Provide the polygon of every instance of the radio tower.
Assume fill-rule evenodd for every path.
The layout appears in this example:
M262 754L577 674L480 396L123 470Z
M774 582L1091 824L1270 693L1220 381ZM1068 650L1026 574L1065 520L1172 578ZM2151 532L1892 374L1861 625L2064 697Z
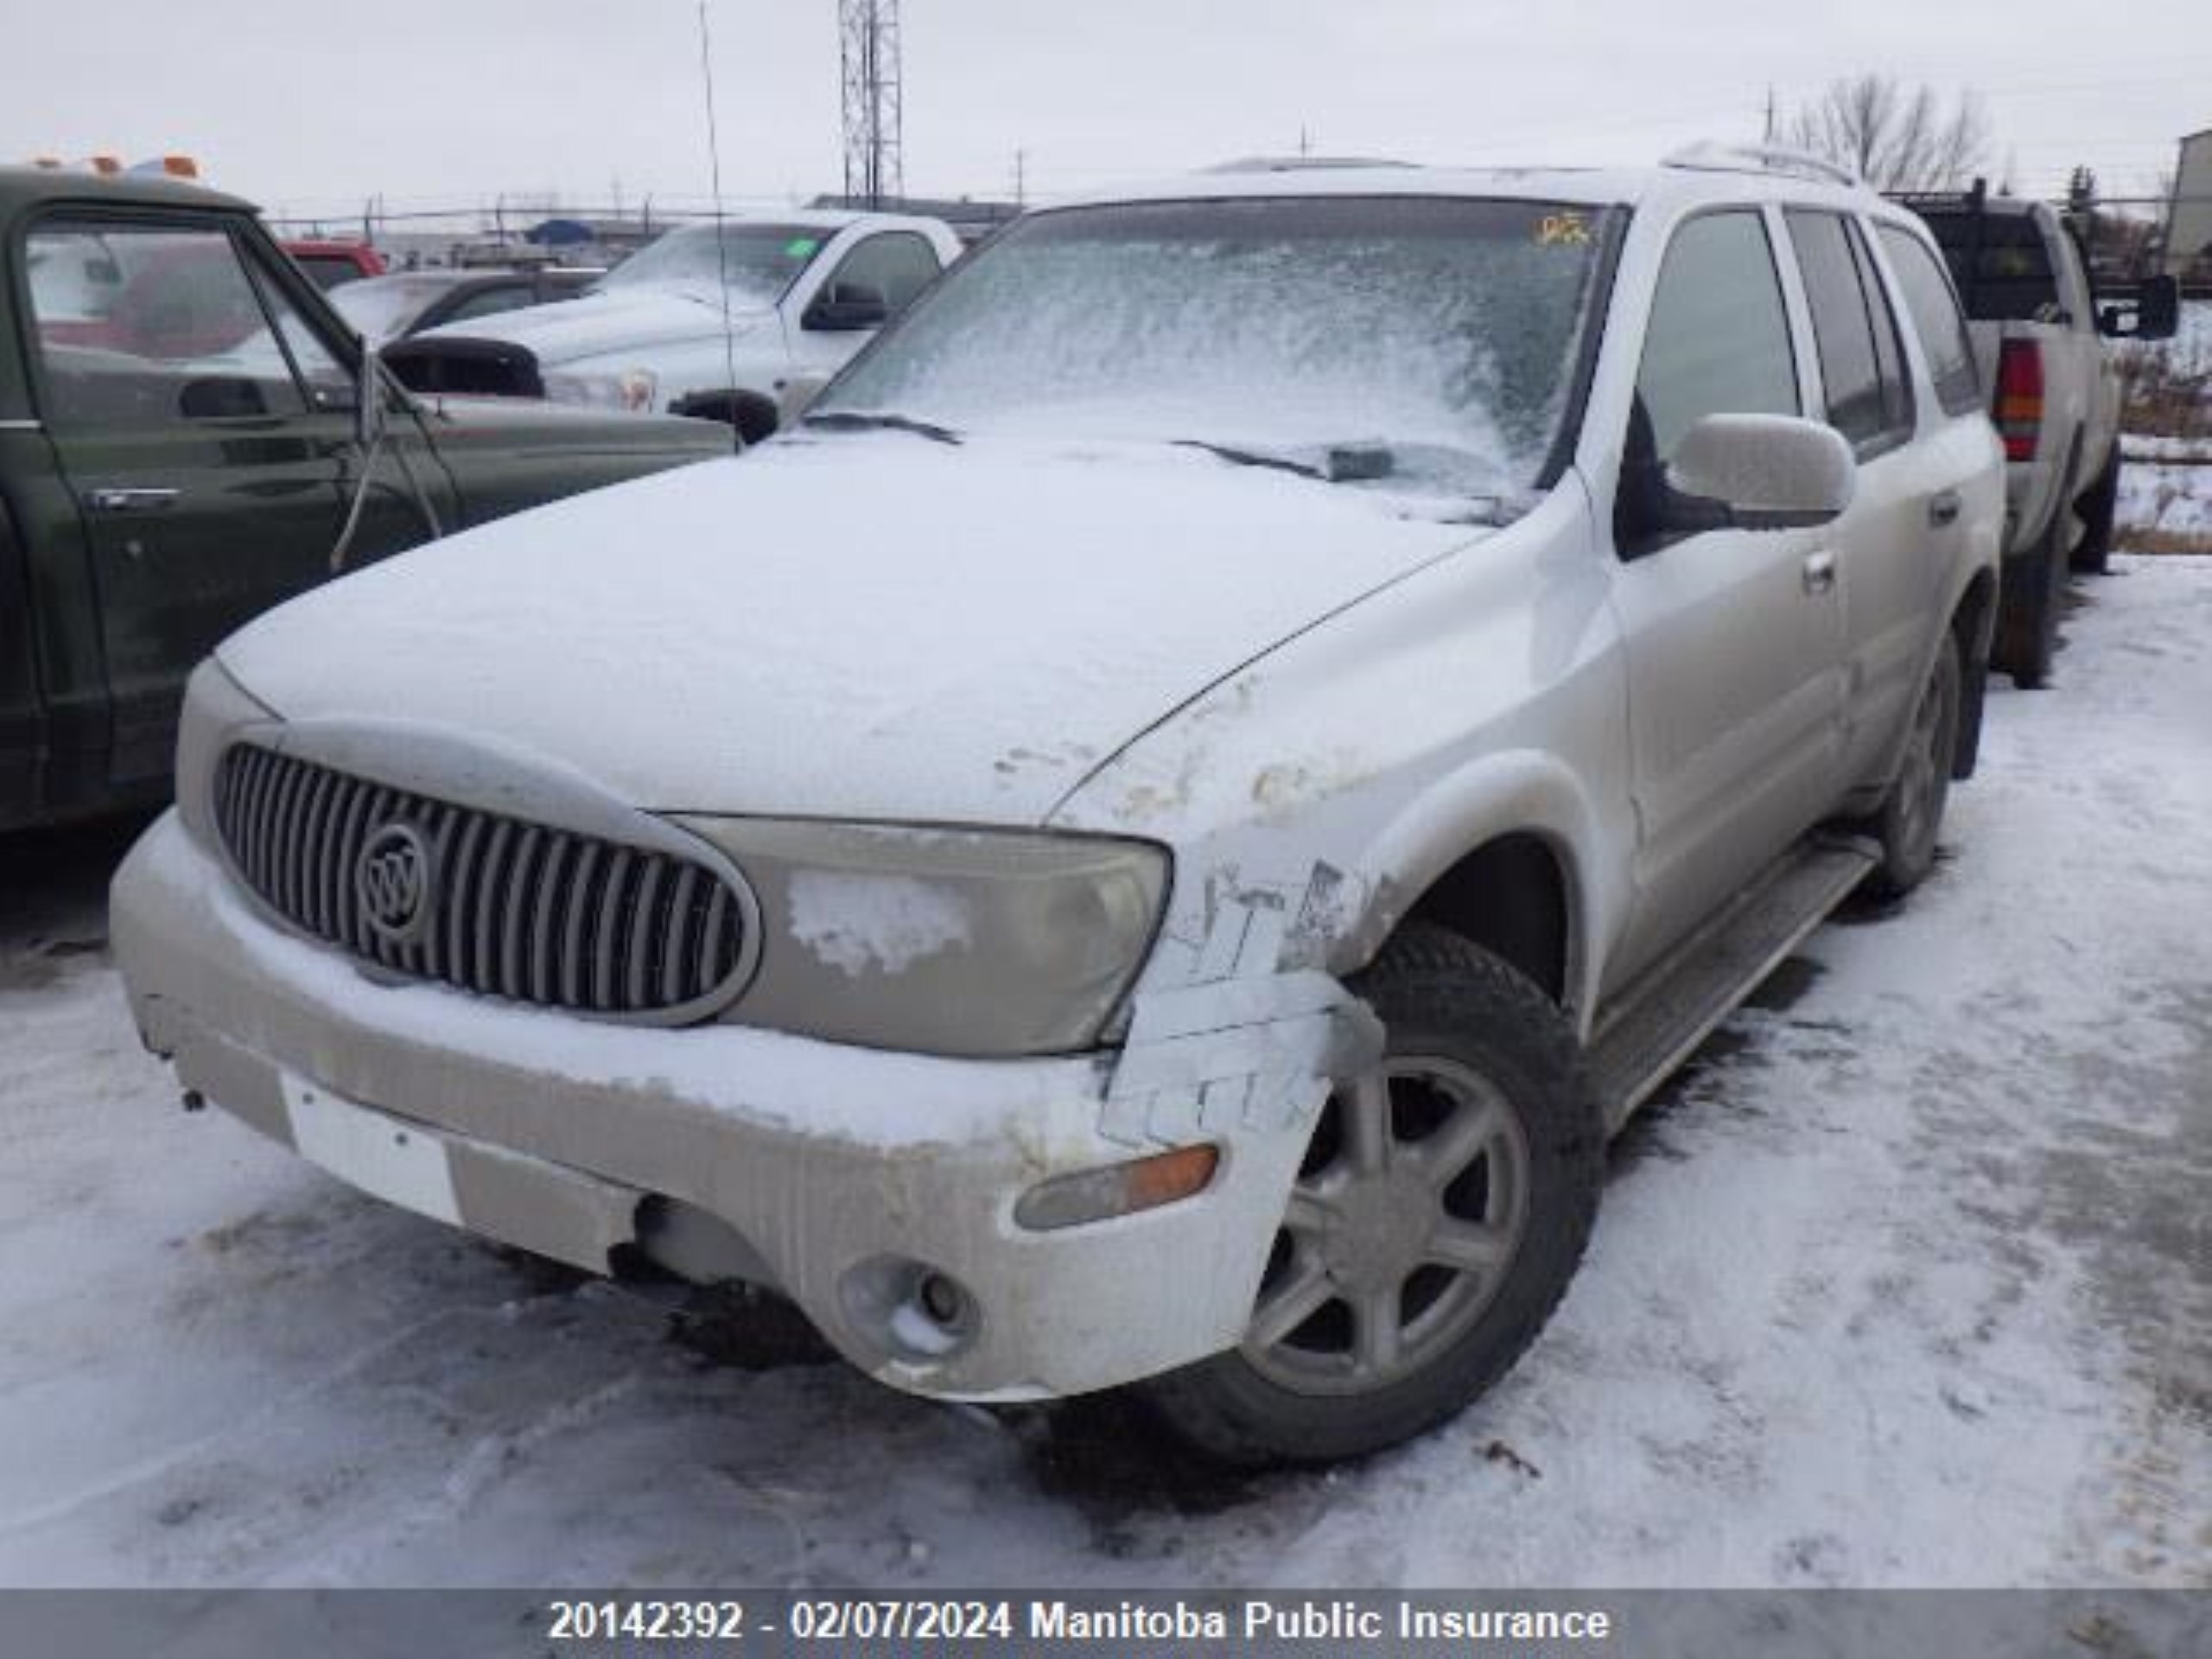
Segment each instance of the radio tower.
M903 198L901 59L898 0L839 0L842 44L846 196L852 203L874 208Z

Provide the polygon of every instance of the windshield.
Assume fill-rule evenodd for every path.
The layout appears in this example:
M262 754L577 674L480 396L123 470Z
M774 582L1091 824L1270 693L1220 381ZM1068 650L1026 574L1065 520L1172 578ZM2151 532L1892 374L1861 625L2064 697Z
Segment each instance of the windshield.
M1230 460L1281 465L1332 480L1456 494L1522 493L1539 484L1567 414L1605 237L1613 234L1611 210L1525 201L1315 197L1128 205L1045 213L1015 227L954 273L832 387L817 413L851 420L891 414L961 433L996 429L1199 444Z
M721 226L722 251L717 255L715 226L705 225L670 232L628 259L602 279L597 286L603 291L652 285L714 288L726 276L734 301L772 307L836 234L831 229L788 225L730 223Z

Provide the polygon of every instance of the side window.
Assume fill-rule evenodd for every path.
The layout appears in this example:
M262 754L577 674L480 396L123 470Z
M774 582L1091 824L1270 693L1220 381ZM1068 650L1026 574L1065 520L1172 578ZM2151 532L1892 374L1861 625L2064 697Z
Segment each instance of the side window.
M1877 283L1870 294L1871 264L1855 245L1848 221L1834 213L1789 209L1786 216L1813 319L1828 423L1863 454L1895 440L1910 426L1910 411L1893 323Z
M1885 432L1902 440L1910 436L1915 426L1916 409L1910 369L1905 359L1902 329L1878 269L1862 226L1854 219L1847 226L1848 236L1872 323L1881 385Z
M1648 423L1656 460L1668 460L1683 434L1701 417L1716 413L1799 414L1801 409L1787 316L1772 251L1762 218L1754 211L1727 211L1695 217L1676 231L1659 276L1637 379L1638 404Z
M451 322L509 312L532 304L532 291L527 285L505 284L479 290L459 302L448 313L442 321Z
M268 267L254 261L254 277L282 349L312 406L316 410L352 409L356 394L353 378L281 289L276 277Z
M168 226L48 219L35 227L26 240L44 411L58 425L167 423L219 417L299 414L306 404L255 283L226 232Z
M1954 416L1972 413L1982 405L1979 375L1966 323L1947 275L1923 241L1901 226L1884 223L1878 231L1899 285L1902 298L1929 359L1939 404Z
M939 275L941 269L935 250L926 238L916 232L887 232L870 238L847 257L831 280L833 284L861 285L883 294L892 316L899 315Z

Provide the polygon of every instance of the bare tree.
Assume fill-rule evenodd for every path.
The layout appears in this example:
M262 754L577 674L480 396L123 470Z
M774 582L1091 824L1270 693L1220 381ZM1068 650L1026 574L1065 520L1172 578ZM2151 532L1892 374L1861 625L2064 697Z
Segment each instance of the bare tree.
M1925 84L1908 89L1891 78L1868 73L1834 82L1817 99L1795 111L1783 130L1785 142L1853 168L1871 184L1885 190L1933 190L1962 187L1984 165L1990 142L1989 121L1978 98L1963 92L1952 104Z

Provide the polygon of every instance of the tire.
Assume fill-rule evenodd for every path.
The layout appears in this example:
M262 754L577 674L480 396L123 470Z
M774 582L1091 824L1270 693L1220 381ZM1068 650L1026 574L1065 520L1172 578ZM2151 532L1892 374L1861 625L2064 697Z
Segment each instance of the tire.
M2005 563L1993 665L2008 673L2020 690L2037 690L2047 685L2056 648L2056 629L2068 569L2064 538L2069 513L2063 502L2054 505L2050 524L2032 551Z
M1511 1367L1542 1328L1580 1265L1593 1224L1605 1171L1603 1128L1571 1023L1535 985L1497 957L1440 928L1409 922L1354 986L1383 1020L1389 1036L1379 1071L1332 1096L1317 1126L1262 1286L1252 1334L1241 1348L1135 1387L1137 1402L1201 1456L1239 1466L1333 1463L1402 1443L1455 1414Z
M2113 539L2122 460L2119 445L2116 441L2104 467L2094 484L2081 499L2076 509L2084 524L2084 535L2071 554L2070 569L2076 574L2107 575Z
M1900 899L1921 885L1935 868L1939 835L1956 758L1963 687L1961 655L1955 633L1947 628L1916 707L1899 773L1882 806L1865 824L1882 844L1883 861L1867 878L1866 890L1879 899Z

